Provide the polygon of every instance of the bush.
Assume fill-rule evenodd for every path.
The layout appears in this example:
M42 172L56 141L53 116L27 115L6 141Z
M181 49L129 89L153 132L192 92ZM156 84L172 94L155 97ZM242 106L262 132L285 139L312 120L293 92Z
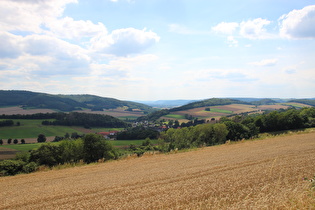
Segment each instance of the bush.
M41 145L38 149L34 150L32 150L30 156L30 161L33 162L34 162L40 165L46 165L50 167L57 165L61 163L62 164L63 162L61 156L61 151L59 146L49 143Z
M15 175L22 172L23 170L23 166L27 164L24 161L20 160L4 160L0 162L0 175L4 176L11 175Z
M38 165L34 162L31 162L29 163L25 165L24 165L22 169L24 173L30 173L36 171L38 169Z

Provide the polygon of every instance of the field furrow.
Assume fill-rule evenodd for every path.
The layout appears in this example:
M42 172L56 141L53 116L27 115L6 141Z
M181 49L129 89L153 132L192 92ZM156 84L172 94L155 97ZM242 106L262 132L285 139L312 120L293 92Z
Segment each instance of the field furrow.
M310 182L303 180L304 177L313 177L315 173L315 132L303 134L253 141L248 141L236 144L224 145L199 149L194 151L174 154L146 155L140 158L114 161L103 164L93 165L46 172L39 172L27 175L20 175L13 177L0 177L1 198L0 209L310 209L315 208L314 191L310 191Z

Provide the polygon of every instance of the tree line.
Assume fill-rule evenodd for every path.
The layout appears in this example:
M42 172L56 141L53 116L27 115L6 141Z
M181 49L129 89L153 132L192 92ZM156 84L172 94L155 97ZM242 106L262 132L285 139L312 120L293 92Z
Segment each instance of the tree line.
M124 122L114 117L108 115L92 114L86 113L73 112L69 113L62 113L62 115L58 115L58 118L55 119L57 120L51 121L46 120L41 123L44 125L55 125L74 126L83 126L87 128L92 127L111 127L115 128L120 127L125 127L128 125Z
M82 139L72 140L63 140L58 143L47 143L43 144L37 149L35 149L30 152L22 153L18 153L15 159L11 160L6 160L0 161L0 175L14 175L20 173L29 173L36 170L40 165L45 165L51 167L61 164L70 163L77 163L83 161L86 163L90 163L95 162L101 159L105 161L107 160L116 159L120 156L119 151L110 144L103 136L95 134L86 134Z

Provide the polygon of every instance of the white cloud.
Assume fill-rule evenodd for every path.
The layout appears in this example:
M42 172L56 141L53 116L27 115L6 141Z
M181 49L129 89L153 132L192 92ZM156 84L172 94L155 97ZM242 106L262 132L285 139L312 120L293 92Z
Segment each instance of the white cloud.
M46 24L47 26L50 30L52 35L54 35L61 38L71 39L76 38L74 39L79 39L83 37L93 37L100 34L107 34L107 30L103 23L101 23L95 24L88 20L86 21L81 20L77 21L73 20L73 18L68 17L64 17L66 18L52 20Z
M254 62L248 63L252 65L265 67L269 66L273 66L277 64L278 60L279 59L264 59L266 60L262 60L257 62Z
M21 55L22 53L22 47L21 45L22 37L11 34L7 32L1 32L0 30L0 58L15 58Z
M76 3L78 0L37 0L33 1L29 0L23 0L19 1L15 0L2 0L0 3L0 26L1 30L10 31L26 31L30 32L41 33L46 30L42 27L49 21L56 18L62 16L65 6L70 3Z
M92 45L91 49L97 52L108 54L113 54L117 56L126 56L130 54L134 54L142 52L156 43L159 42L160 38L157 34L151 31L146 31L146 29L140 30L133 28L127 28L123 29L119 29L112 31L112 33L108 35L95 37L91 40Z
M315 37L315 5L311 5L299 10L294 10L289 13L284 15L279 19L280 21L280 35L283 37L294 39L312 38L313 40Z
M238 27L239 27L239 23L235 22L223 22L213 27L212 26L212 30L219 33L228 34L233 34Z
M267 33L265 28L263 28L271 23L271 22L265 19L259 18L256 19L247 21L240 22L240 35L241 35L246 38L251 39L263 39L270 38L270 34Z

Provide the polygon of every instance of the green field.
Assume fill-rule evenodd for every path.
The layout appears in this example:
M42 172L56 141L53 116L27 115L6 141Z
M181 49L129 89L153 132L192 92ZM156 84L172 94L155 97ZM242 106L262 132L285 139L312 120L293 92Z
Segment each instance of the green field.
M0 146L0 147L14 149L21 152L29 151L37 148L44 143L34 143L32 144L16 144L4 145ZM132 144L138 146L142 144L145 140L111 140L110 142L113 146L120 147L126 147ZM158 140L152 140L150 141L154 144L157 144ZM57 144L57 142L55 143L52 144Z
M92 128L91 130L94 132L102 132L117 131L121 131L125 129L126 128Z
M36 143L32 144L13 144L9 145L1 146L0 147L8 148L17 150L21 152L23 152L31 150L39 147L42 143Z
M232 111L221 109L216 108L212 108L211 107L210 112L215 112L220 113L231 114L234 112ZM205 111L205 112L209 112L210 111Z
M44 120L33 120L17 119L13 119L14 123L16 124L16 122L20 122L20 126L16 126L2 127L0 129L0 137L1 139L5 139L12 138L10 139L32 138L36 138L39 134L43 134L46 136L62 136L66 133L72 134L73 132L82 133L75 129L70 127L64 126L45 126L40 123Z
M164 117L178 119L185 119L185 116L184 115L172 114L167 114L169 115L165 115Z

